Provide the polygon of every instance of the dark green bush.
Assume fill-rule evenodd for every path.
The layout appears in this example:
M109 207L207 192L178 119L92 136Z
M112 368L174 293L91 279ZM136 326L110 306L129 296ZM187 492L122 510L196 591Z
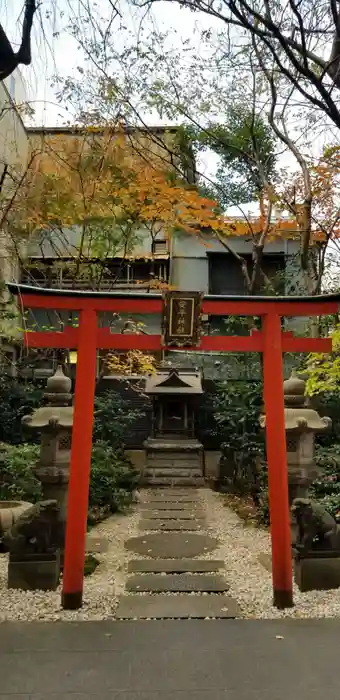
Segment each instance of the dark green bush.
M114 450L108 443L102 442L98 442L93 446L89 499L90 508L106 509L108 513L113 513L124 508L131 503L133 492L138 483L139 477L139 473L133 469L131 462L127 459L123 452L118 450Z
M122 510L131 503L133 492L138 484L139 474L133 468L131 462L127 459L122 451L114 450L108 443L99 442L93 446L89 498L89 522L92 524L117 511ZM39 446L27 444L19 445L4 445L0 463L0 500L20 500L35 502L41 498L41 484L34 476L32 471L39 454Z
M119 394L113 391L107 391L100 395L95 397L94 426L93 436L94 442L103 441L107 443L114 448L118 447L121 448L124 442L124 438L128 430L133 424L137 420L144 414L141 411L131 408L128 402L123 399Z
M311 486L310 491L311 497L315 499L338 520L340 519L340 443L335 443L328 447L318 446L316 452L316 463L322 469L322 473L319 478L315 480Z
M40 388L30 383L20 383L16 379L3 375L0 379L0 400L1 410L0 433L0 442L15 444L19 444L23 442L34 442L36 439L33 434L24 431L21 422L23 416L31 413L36 407L41 406L43 398L43 390Z
M21 500L30 502L34 502L41 498L41 490L40 483L34 476L32 470L38 457L39 449L38 445L26 444L18 445L3 445L0 458L0 500Z
M258 467L259 459L263 455L264 435L259 422L262 406L262 386L259 382L243 381L232 381L228 380L218 385L216 394L213 400L214 406L214 416L221 445L222 455L222 467L227 475L226 479L232 491L240 493L251 493L259 488L258 479Z

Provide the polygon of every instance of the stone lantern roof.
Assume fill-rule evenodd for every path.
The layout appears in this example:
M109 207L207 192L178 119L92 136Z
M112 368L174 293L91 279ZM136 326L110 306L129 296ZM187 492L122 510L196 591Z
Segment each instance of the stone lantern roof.
M331 425L331 419L328 417L321 417L310 405L309 398L305 396L305 388L306 382L296 374L295 370L293 370L289 379L284 382L284 396L285 406L284 410L285 424L285 428L287 432L321 432L327 430ZM260 424L263 429L266 424L266 415L260 417Z
M42 430L48 428L68 429L71 430L73 425L73 406L69 405L72 399L71 388L72 383L70 378L65 375L61 365L59 365L54 375L47 380L46 392L44 396L48 403L46 406L36 409L32 414L23 417L22 423L29 428L37 430Z

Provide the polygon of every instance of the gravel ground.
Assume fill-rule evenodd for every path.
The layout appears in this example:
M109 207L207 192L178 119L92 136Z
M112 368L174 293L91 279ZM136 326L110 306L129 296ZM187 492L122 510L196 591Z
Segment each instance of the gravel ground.
M55 621L60 620L69 621L113 619L117 603L117 598L124 590L126 571L126 563L130 555L124 548L124 540L137 534L137 523L140 517L139 513L134 512L126 515L114 515L91 530L92 535L106 538L109 543L108 551L102 554L95 555L101 562L93 574L85 579L84 588L84 600L83 607L78 611L63 611L61 607L61 586L57 591L51 592L38 591L34 592L25 592L18 590L7 590L7 574L8 556L0 553L0 622L11 620L40 621Z
M207 521L213 534L219 537L221 543L218 549L211 553L205 558L216 558L225 560L225 572L226 578L231 587L229 592L239 603L245 618L280 618L284 617L303 618L329 618L340 617L340 590L301 593L294 585L294 597L295 607L281 612L272 606L272 584L271 575L259 562L257 558L260 553L271 553L269 532L253 527L245 527L239 517L229 508L223 505L223 496L206 489L201 489L200 494L205 506Z
M225 560L225 575L230 587L229 593L237 600L242 610L243 618L270 618L293 617L297 618L340 617L340 591L302 593L294 586L295 608L280 612L272 606L272 584L271 575L258 560L258 555L262 553L270 554L270 538L268 532L252 527L246 527L237 515L229 508L223 505L223 496L206 489L201 489L199 493L206 511L207 529L220 540L220 546L202 558ZM0 622L11 620L33 621L82 620L95 620L114 619L118 596L124 592L126 577L126 563L136 555L124 549L124 543L127 538L142 534L136 529L141 512L133 512L127 515L116 515L103 522L91 531L94 536L105 537L109 543L108 551L102 554L96 554L100 564L92 575L85 579L83 608L78 611L63 611L60 605L61 588L54 592L26 592L7 589L7 555L0 555Z

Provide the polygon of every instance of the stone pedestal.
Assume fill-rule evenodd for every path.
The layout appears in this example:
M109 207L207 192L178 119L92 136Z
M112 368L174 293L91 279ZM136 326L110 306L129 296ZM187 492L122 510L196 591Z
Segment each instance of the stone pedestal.
M300 591L305 592L315 590L328 590L335 589L340 587L340 553L330 557L330 553L326 553L322 557L318 552L318 556L312 556L295 560L294 565L294 575L295 581Z
M43 554L31 554L24 557L11 553L9 557L8 572L8 588L12 589L31 590L54 590L58 587L60 575L60 553L57 549L55 553Z

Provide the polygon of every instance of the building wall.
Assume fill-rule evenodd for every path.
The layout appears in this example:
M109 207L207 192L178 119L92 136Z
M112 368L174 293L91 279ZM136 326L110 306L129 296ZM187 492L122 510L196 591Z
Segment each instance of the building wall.
M27 133L20 114L20 109L25 101L25 96L24 85L19 71L15 71L4 83L0 81L0 162L1 166L5 163L9 165L11 169L17 169L22 172L27 164L29 148L29 143Z
M121 148L126 162L131 164L135 157L142 154L143 158L150 162L159 164L161 168L172 166L180 168L181 164L180 158L176 154L177 150L176 139L177 127L140 129L128 128L118 132L109 128L85 130L80 128L70 128L56 127L54 128L29 128L28 131L33 149L42 153L36 163L47 172L57 172L63 169L62 160L57 156L66 152L83 153L90 152L94 142L104 142L108 147ZM186 175L189 180L194 180L194 161L192 160L186 169Z
M178 234L173 237L171 255L170 278L170 284L179 289L187 291L201 291L209 294L209 256L220 253L225 254L226 250L218 240L212 240L204 242L197 237L190 234ZM286 259L286 279L287 283L286 294L297 280L298 268L294 260L299 248L298 242L281 240L268 243L264 249L264 254L284 254ZM240 254L252 254L252 243L244 238L238 237L231 237L227 240L234 251Z
M7 166L9 175L4 180L1 196L3 201L10 196L13 186L13 178L16 182L26 170L29 154L29 140L20 113L26 99L25 88L20 71L16 70L6 81L0 83L0 177L2 176L5 166ZM6 231L2 230L0 234L0 280L4 282L18 278L19 273L18 258L13 246L12 239ZM0 325L0 337L11 335L20 335L17 330L18 323L6 321L2 319ZM7 295L3 292L2 299Z

